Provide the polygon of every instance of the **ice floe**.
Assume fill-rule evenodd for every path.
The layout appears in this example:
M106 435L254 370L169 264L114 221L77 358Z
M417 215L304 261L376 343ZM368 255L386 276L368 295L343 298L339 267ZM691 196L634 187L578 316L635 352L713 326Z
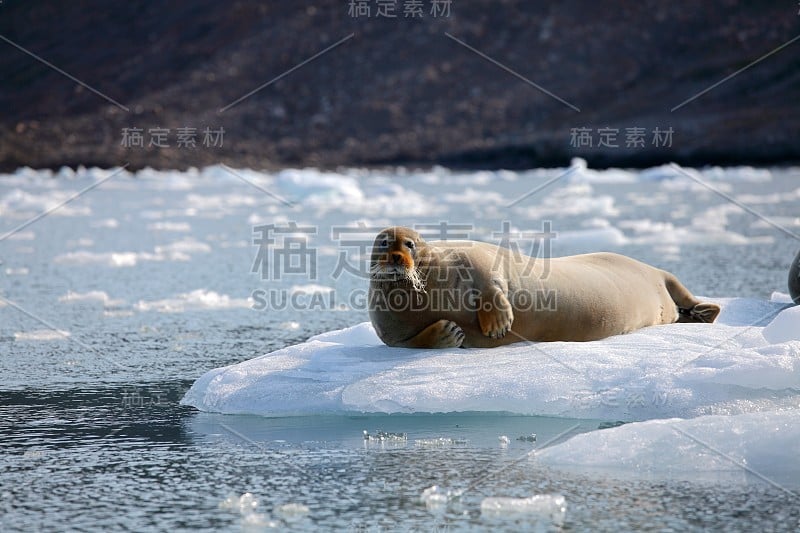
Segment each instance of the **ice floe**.
M187 311L228 309L237 308L250 308L254 302L249 298L232 298L227 295L204 289L198 289L187 293L182 293L173 298L150 301L141 300L134 305L134 309L145 312L150 311L155 311L163 313L179 313Z
M72 335L67 331L61 330L41 329L39 330L33 330L14 333L14 340L19 342L24 341L59 341L66 340Z
M61 296L57 299L61 302L73 303L84 302L98 302L107 307L115 307L124 305L124 300L110 298L108 294L104 291L90 291L83 293L69 291L64 295Z
M82 250L57 255L54 259L54 263L73 265L81 265L98 264L117 268L122 267L132 267L142 262L183 261L190 261L191 254L208 252L212 250L208 244L189 238L168 244L156 246L153 252L94 252Z
M634 421L654 418L691 417L709 414L738 414L800 406L800 340L788 333L798 311L782 303L751 299L722 299L723 312L716 324L679 324L656 326L590 343L519 343L496 349L417 350L387 347L380 342L369 323L312 337L308 341L235 365L206 372L188 392L182 402L206 411L275 415L356 412L398 413L475 411ZM781 338L774 342L765 337L772 331ZM777 315L772 327L762 327Z
M649 477L682 476L701 477L704 472L729 472L741 478L751 474L774 484L789 482L795 487L800 476L800 423L800 413L796 407L791 410L748 413L729 416L713 415L687 419L670 419L652 420L622 425L618 427L577 435L566 441L536 453L536 461L545 465L570 467L593 468L645 475Z
M480 506L482 516L497 518L504 518L525 516L532 519L543 520L558 526L563 525L567 509L565 496L558 494L539 494L524 498L496 497L488 497L483 499Z

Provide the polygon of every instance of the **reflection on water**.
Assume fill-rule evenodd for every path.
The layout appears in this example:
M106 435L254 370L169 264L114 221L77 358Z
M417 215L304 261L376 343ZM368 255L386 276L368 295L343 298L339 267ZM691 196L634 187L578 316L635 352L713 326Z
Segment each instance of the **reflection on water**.
M515 514L504 517L481 512L481 503L486 497L523 498L538 494L561 494L568 505L563 529L692 529L733 527L740 530L768 527L789 530L800 522L800 507L793 496L737 471L714 481L623 479L610 475L549 469L537 464L531 452L565 432L594 430L603 422L479 414L272 418L205 414L176 404L189 382L162 382L134 388L127 385L65 391L24 391L0 393L2 526L4 530L83 528L90 529L195 529L212 530L248 527L300 530L407 531L492 529L518 530L537 525L546 530L557 527L539 515ZM427 505L419 497L433 485L456 496L437 505ZM406 433L408 439L383 442L364 440L364 432ZM253 512L246 513L232 504L248 492ZM525 438L536 433L536 442Z

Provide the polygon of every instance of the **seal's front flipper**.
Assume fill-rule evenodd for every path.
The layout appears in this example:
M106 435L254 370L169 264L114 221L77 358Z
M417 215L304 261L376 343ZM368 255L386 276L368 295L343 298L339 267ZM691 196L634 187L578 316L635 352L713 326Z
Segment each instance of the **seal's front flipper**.
M715 321L720 312L720 308L717 304L711 303L698 303L690 309L679 308L679 317L678 322L711 323Z
M511 329L514 318L512 308L506 296L501 291L495 291L489 297L482 295L479 303L480 305L477 311L478 318L482 333L487 337L499 339L505 336Z
M445 348L460 347L465 337L463 330L454 322L442 319L430 325L414 336L407 340L397 344L396 346L411 348Z

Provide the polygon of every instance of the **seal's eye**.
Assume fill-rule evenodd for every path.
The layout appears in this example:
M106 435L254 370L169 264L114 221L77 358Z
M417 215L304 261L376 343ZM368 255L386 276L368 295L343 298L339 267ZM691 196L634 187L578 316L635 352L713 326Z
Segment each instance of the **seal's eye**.
M388 240L386 239L384 239L379 242L380 247L385 248L388 246Z
M410 249L414 249L415 247L415 243L412 241L408 241L404 244Z

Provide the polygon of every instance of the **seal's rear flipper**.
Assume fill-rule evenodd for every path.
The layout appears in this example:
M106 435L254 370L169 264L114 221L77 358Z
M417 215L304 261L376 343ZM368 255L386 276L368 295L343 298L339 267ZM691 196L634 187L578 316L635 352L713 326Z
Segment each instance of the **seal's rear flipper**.
M668 272L664 271L666 288L677 307L679 315L677 322L713 323L717 317L720 311L720 307L716 304L699 302L675 276Z
M679 308L679 315L678 322L711 323L715 321L720 312L720 308L717 304L711 303L699 303L690 309Z

